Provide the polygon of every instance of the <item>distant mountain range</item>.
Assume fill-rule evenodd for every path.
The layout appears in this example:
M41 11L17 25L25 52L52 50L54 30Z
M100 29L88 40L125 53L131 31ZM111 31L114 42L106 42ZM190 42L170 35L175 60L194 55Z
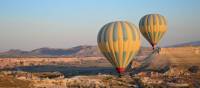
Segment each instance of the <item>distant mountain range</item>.
M99 50L97 46L93 46L83 45L84 46L71 47L73 48L65 49L48 48L47 47L45 48L41 48L30 51L24 51L16 49L12 49L8 51L4 52L0 52L0 57L90 57L94 56L94 57L98 56L102 56L102 55ZM171 47L175 47L192 46L200 46L200 41L196 41L198 42L193 42L178 44L179 45L168 46ZM141 48L144 49L144 48L145 47Z
M10 51L2 52L0 53L0 57L84 57L97 56L101 56L101 54L97 46L91 46L83 45L85 46L80 46L74 47L67 49L62 49L50 48L44 47L46 48L41 48L30 51L25 51L13 49L9 50Z
M190 42L178 44L170 46L168 47L178 47L191 46L200 46L200 41L196 41L194 42Z

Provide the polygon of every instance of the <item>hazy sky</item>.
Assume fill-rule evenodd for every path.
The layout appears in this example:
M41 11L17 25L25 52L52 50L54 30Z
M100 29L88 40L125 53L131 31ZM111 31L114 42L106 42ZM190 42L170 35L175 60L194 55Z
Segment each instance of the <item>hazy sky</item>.
M184 42L196 41L200 41L200 0L1 0L0 3L0 50L16 49L29 50L37 48L45 47L60 48L68 48L73 46L82 45L97 45L96 40L97 34L100 28L105 24L112 21L119 20L126 20L131 22L138 26L140 18L146 14L153 13L159 13L163 15L167 18L169 27L168 31L160 42L161 46L171 45ZM148 44L146 40L142 39L142 44L147 46Z

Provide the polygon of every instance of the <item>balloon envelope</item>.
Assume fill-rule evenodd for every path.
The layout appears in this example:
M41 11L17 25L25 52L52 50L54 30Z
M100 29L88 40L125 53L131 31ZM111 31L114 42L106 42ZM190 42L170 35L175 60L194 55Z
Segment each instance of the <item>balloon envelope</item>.
M139 24L140 31L142 34L146 39L152 46L154 49L155 47L155 46L160 40L164 34L167 30L167 23L165 17L159 14L149 14L144 16L143 16L140 21Z
M122 73L124 72L126 68L132 60L135 55L136 55L140 48L140 36L139 31L135 25L130 23L131 22L123 21L115 21L117 22L112 22L105 25L101 28L98 34L98 36L97 40L99 48L102 53L107 59L116 69L119 72L117 73Z

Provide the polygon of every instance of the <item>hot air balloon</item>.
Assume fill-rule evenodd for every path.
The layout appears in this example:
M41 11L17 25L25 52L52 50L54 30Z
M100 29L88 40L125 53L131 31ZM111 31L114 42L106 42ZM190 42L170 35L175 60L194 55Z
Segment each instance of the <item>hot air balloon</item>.
M143 16L140 21L139 23L139 27L140 31L142 34L151 45L152 45L153 49L155 48L157 44L163 36L164 34L167 30L167 23L165 17L159 14L150 14Z
M98 34L97 40L99 49L102 53L107 59L116 69L119 74L121 74L125 72L126 68L130 63L133 59L134 56L136 55L140 48L140 36L139 31L135 25L129 22L125 21L114 21L116 22L112 22L105 25L101 28Z

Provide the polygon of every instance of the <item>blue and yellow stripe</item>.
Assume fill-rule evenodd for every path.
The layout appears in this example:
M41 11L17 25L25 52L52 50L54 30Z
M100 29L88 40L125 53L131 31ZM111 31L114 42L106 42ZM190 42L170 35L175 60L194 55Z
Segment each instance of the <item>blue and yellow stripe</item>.
M167 23L165 17L159 14L149 14L144 16L143 16L140 21L139 24L140 31L142 34L147 40L148 41L149 41L152 46L156 45L160 40L164 34L167 30Z
M107 24L102 27L98 34L98 38L97 39L98 45L100 50L103 54L108 60L111 64L117 68L126 68L131 61L132 61L133 57L134 56L136 55L140 48L140 36L138 28L133 24L129 23L131 22L123 21L115 21L117 22L112 22Z

